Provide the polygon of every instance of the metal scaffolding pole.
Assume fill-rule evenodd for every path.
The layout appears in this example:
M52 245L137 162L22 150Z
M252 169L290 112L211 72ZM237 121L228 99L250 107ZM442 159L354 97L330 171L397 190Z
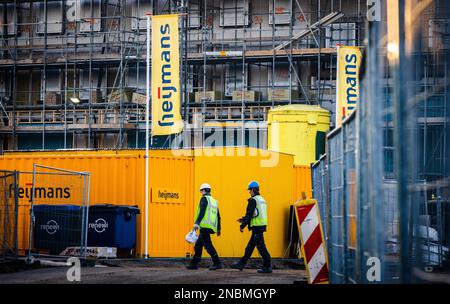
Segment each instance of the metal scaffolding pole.
M246 80L246 65L245 61L246 41L246 30L245 21L247 17L246 4L246 0L243 0L244 13L243 32L243 42L242 69L242 80L241 95L242 93L241 100L241 146L244 147L245 145L245 128L244 124L245 118L245 90L247 85ZM250 143L250 138L249 141Z
M319 49L317 57L318 62L317 65L317 77L318 87L317 85L318 90L317 94L318 98L318 103L320 104L321 83L321 36L321 21L320 23L321 17L321 1L317 0L318 2L318 6L317 17L319 21L318 24L318 49Z
M67 126L68 128L67 121L67 104L68 98L67 93L68 93L67 89L68 83L68 58L67 53L68 55L68 31L65 31L65 38L66 42L65 44L64 51L66 55L65 57L64 70L64 97L62 101L64 104L64 149L67 149ZM64 19L63 24L66 29L67 27L67 19ZM66 1L64 1L63 5L66 5Z
M17 72L17 49L18 51L17 42L17 35L15 35L14 44L15 54L14 59L14 63L12 72L13 74L11 78L12 78L12 84L11 88L13 93L13 109L12 118L13 122L12 143L13 149L15 149L18 144L16 141L16 112L17 90L17 80L16 76ZM14 2L14 9L16 12L17 8L17 4L16 0ZM15 25L15 27L14 31L17 31L17 26L19 25Z
M146 51L146 101L145 124L146 135L145 144L145 228L144 239L145 237L144 246L144 258L148 258L148 244L149 212L149 151L150 127L149 123L150 103L150 54L150 41L151 13L146 15L146 20L147 27L146 42L147 46Z
M47 0L45 0L44 3L44 44L43 65L43 77L42 82L43 80L42 86L43 90L42 109L42 148L44 151L45 147L45 127L46 105L46 93L47 87L46 89L47 83L46 84L47 62L47 35L48 19L47 4Z
M88 78L89 83L88 108L89 106L88 115L88 148L91 148L91 142L92 114L92 80L93 82L92 68L93 45L94 40L93 39L94 31L93 25L94 27L94 7L93 0L91 0L90 3L90 38L89 59L89 69L88 74L89 80Z
M126 63L124 63L124 59L125 54L124 50L125 46L124 44L125 38L125 21L124 14L126 14L125 5L124 0L120 0L120 32L121 30L120 39L120 80L120 87L119 110L119 132L118 141L115 147L122 148L123 127L124 111L123 107L124 87L123 83L126 70Z
M396 162L398 185L397 195L398 199L400 242L400 261L401 279L402 283L411 283L410 239L410 211L408 189L408 170L406 170L408 164L407 160L405 140L406 136L404 127L406 122L407 101L405 69L406 68L404 18L405 4L405 0L399 0L396 13L394 8L392 8L396 14L394 18L398 18L398 40L390 43L397 43L398 50L393 67L393 77L395 85L394 90L394 103L395 123L394 131L396 154Z
M271 0L272 2L272 13L271 11L272 17L272 50L273 48L272 55L272 60L271 87L271 98L272 108L274 105L274 101L275 91L274 93L275 87L275 75L276 63L275 58L276 60L275 39L275 0Z

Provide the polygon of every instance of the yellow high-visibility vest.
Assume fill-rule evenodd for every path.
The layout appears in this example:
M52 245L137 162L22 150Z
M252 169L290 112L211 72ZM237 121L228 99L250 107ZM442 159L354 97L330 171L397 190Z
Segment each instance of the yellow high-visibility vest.
M206 197L208 204L206 209L205 214L202 220L199 224L200 228L207 228L211 229L215 232L217 232L218 224L218 201L216 200L212 197L208 195L204 196ZM197 219L200 212L200 205L199 203L196 213L196 219Z
M256 203L255 213L250 222L250 227L261 226L267 226L268 221L267 220L267 204L263 197L259 195L257 195L252 198L255 199Z

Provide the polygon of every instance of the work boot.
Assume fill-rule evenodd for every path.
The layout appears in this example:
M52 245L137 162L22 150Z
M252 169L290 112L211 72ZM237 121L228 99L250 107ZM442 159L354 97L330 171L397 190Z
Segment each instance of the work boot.
M213 271L214 270L222 269L223 268L223 264L221 263L217 264L215 264L208 269Z
M208 269L211 270L215 270L223 268L223 264L222 264L218 255L216 254L212 256L213 265Z
M194 264L190 264L186 266L186 269L195 270L199 269L198 268L198 266Z
M270 267L263 267L262 269L258 269L257 272L258 273L272 273L272 268Z
M240 263L237 263L230 266L231 269L237 269L241 271L243 271L244 267L244 265Z
M198 263L200 262L200 258L194 256L190 263L185 267L188 269L193 270L197 270L198 268Z

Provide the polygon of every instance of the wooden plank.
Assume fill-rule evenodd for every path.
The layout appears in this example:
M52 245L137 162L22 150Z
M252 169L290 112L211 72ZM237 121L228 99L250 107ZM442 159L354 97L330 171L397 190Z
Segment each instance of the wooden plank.
M43 127L41 123L40 125L27 126L21 125L16 126L16 132L24 131L31 132L42 132ZM45 124L45 130L48 131L60 131L64 130L64 125L59 125L57 126L53 125L49 125ZM14 127L10 126L8 127L1 127L0 130L1 132L5 132L12 131Z
M253 58L273 56L273 50L257 50L255 51L245 51L245 57L250 59ZM296 56L319 55L319 48L303 48L301 49L292 49L292 55ZM95 61L120 60L120 54L93 54L92 60ZM20 65L39 64L43 64L43 58L37 58L33 59L27 59L17 60L16 64ZM68 54L67 59L69 61L84 61L89 60L89 54L77 54L75 56ZM66 61L66 57L47 57L47 64L58 63L63 63ZM337 53L335 48L321 48L320 53L324 54L328 55ZM203 53L188 53L188 59L199 59L203 58ZM279 50L275 52L275 56L285 56L291 53L291 50ZM0 59L0 65L10 65L14 64L13 59ZM145 60L147 56L143 55L138 59ZM242 56L233 56L233 58L242 58Z
M319 53L319 49L317 48L306 48L304 49L292 49L292 55L318 55ZM245 56L247 57L251 57L272 56L273 54L273 50L260 50L258 51L249 51L245 52ZM336 49L330 48L321 48L320 51L321 54L334 54L336 53ZM275 55L280 56L284 56L291 53L291 52L290 48L286 50L279 50L275 52Z
M104 129L119 129L120 125L121 124L118 123L114 124L91 124L91 129L103 130ZM88 124L70 124L72 125L68 125L68 129L73 130L86 129L90 128ZM133 129L136 127L135 124L124 123L123 125L123 129Z
M88 54L84 54L70 55L66 56L67 57L62 56L49 56L46 60L47 64L58 63L65 63L67 58L67 61L88 61L90 57ZM92 59L94 61L116 60L120 60L120 54L93 54ZM36 58L32 59L26 58L28 59L21 59L16 61L16 64L20 65L37 64L43 64L44 60L43 58ZM14 60L10 59L0 59L0 65L9 65L14 64Z

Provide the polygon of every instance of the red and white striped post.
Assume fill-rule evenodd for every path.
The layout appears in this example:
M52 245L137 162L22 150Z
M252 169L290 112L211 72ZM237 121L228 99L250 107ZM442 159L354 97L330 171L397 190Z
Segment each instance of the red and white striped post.
M306 199L294 204L295 212L301 241L302 251L308 277L308 283L313 284L328 283L329 281L328 260L325 242L321 225L320 216L316 200L310 199Z

